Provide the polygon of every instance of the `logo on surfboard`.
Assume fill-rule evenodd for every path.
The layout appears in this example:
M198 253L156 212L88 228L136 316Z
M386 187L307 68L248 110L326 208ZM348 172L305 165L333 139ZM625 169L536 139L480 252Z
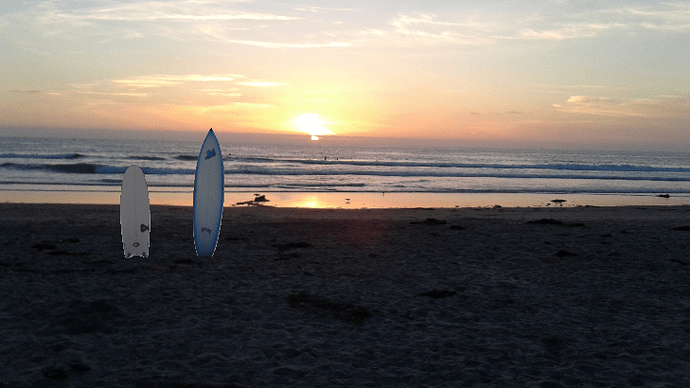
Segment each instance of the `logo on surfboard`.
M216 152L214 147L213 149L207 150L207 154L205 158L205 160L207 160L215 156L216 156Z
M204 227L202 227L201 232L201 233L206 232L210 235L212 234L212 230L208 228Z
M147 232L145 231L149 230L149 227L147 225L143 224L140 225L140 230L142 233Z

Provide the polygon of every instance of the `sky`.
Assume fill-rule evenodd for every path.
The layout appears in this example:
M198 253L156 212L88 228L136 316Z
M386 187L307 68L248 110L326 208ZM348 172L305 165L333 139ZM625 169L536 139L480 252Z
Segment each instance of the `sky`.
M690 2L684 1L404 1L317 1L135 0L28 1L4 0L0 6L0 135L30 133L40 128L42 134L81 133L94 136L119 130L126 134L178 131L236 133L271 135L299 134L323 140L330 138L385 139L409 139L448 145L541 147L550 145L585 148L690 148Z

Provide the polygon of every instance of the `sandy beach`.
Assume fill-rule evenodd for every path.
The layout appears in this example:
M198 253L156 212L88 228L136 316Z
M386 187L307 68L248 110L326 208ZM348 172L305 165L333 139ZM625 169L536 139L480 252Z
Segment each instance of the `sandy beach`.
M152 206L151 257L125 259L122 250L118 205L0 204L0 387L264 387L268 386L553 387L690 387L690 206L400 209L305 209L257 207L226 207L218 246L214 258L199 259L194 250L191 207Z

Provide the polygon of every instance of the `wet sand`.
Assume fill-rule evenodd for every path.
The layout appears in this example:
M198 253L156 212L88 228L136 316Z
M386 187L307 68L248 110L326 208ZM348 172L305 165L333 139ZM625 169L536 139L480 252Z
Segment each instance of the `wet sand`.
M372 386L497 386L534 387L595 386L608 387L637 386L690 387L690 206L344 210L259 207L227 207L215 257L199 259L193 247L191 207L152 206L151 257L125 259L122 253L118 205L0 204L0 387L70 386L147 387Z

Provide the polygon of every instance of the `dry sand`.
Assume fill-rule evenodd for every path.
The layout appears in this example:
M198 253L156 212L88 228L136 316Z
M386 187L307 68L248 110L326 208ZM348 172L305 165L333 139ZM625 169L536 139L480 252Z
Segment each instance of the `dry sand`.
M193 245L191 207L153 206L151 258L123 258L117 205L1 205L0 213L0 387L74 386L95 387L433 386L448 387L483 386L548 387L577 386L623 387L627 386L690 387L690 207L538 208L331 210L261 208L226 208L217 252L212 259L197 259Z

